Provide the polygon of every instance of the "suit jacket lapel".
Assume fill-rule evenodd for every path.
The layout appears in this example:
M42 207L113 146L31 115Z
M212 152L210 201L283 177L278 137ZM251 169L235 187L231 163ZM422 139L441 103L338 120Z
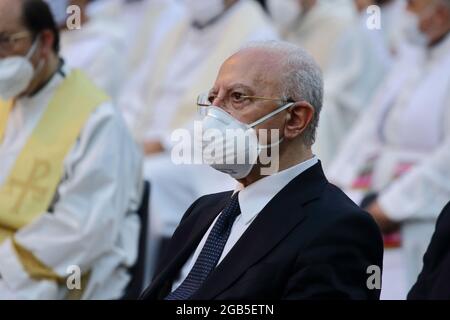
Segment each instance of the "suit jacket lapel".
M197 247L202 238L216 217L223 209L231 196L232 192L224 193L224 197L219 201L210 205L200 208L203 212L200 214L195 214L199 209L194 208L193 211L188 219L191 217L196 217L196 221L186 223L186 231L179 230L181 234L189 234L188 239L183 241L178 241L174 237L166 250L173 255L165 261L163 261L165 266L158 270L156 274L158 275L152 282L151 286L143 293L142 298L148 298L156 294L159 296L166 296L166 291L171 289L166 286L169 281L171 286L173 280L181 269L184 264ZM155 292L160 289L163 292Z
M306 218L305 212L301 207L307 203L319 197L327 183L320 162L301 174L293 180L274 197L258 215L257 217L228 254L211 274L204 284L192 298L200 300L209 299L213 299L236 281L243 273L267 254L281 241L288 235L290 231L294 228Z

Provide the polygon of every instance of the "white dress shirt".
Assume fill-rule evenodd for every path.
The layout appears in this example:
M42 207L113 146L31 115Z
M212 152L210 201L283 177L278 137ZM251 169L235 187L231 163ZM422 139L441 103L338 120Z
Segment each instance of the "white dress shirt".
M241 211L241 213L235 220L221 256L218 262L219 265L221 262L230 251L265 206L270 202L272 198L286 186L293 179L317 163L318 159L315 155L314 157L287 169L263 178L244 188L242 184L237 185L235 192L239 192L238 199ZM211 231L219 216L218 215L205 234L194 252L183 266L177 279L172 286L172 292L184 281L194 265Z

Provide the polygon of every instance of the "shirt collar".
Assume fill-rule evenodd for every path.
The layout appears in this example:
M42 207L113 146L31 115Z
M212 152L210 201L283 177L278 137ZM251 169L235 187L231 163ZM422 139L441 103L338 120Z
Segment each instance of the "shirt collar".
M293 179L314 165L318 162L318 158L314 155L312 158L289 168L271 175L263 178L244 188L242 184L238 184L234 192L239 192L238 198L241 211L241 215L244 223L246 224L250 223L263 208L267 205L269 201Z

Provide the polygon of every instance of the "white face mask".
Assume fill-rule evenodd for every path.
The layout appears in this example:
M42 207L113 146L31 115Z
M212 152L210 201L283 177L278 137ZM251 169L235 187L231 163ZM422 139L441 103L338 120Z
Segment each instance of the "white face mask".
M221 14L225 9L224 0L183 0L190 13L192 20L200 25L205 25L213 19Z
M283 140L283 138L269 145L259 145L254 127L260 124L284 110L292 106L295 103L289 103L282 106L258 120L250 124L246 124L239 121L219 107L212 106L206 108L206 114L202 121L202 125L203 131L214 130L219 134L213 139L205 139L202 134L202 139L199 144L202 148L203 160L212 167L217 170L230 175L236 179L241 179L247 177L257 160L261 150L271 148L279 145ZM223 150L223 152L214 153L213 150ZM236 140L246 143L236 143Z
M288 29L302 14L303 10L301 3L297 0L267 0L267 7L271 17L273 20L276 26L280 31L284 31Z
M406 40L413 45L423 47L427 45L429 41L426 35L420 30L419 25L419 17L416 15L407 11L404 16L403 21L402 28L403 34Z
M4 101L18 96L26 90L34 77L35 71L33 66L30 61L30 59L36 51L39 42L37 38L25 57L21 56L13 56L0 59L0 96Z
M70 4L70 0L45 0L49 6L56 23L58 26L62 26L66 25L66 21L68 16L67 12L67 8L68 8Z

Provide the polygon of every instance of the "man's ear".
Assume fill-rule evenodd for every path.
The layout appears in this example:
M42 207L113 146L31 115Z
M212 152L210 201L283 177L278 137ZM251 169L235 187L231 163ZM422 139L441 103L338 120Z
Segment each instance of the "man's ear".
M314 109L306 100L301 102L297 102L291 107L288 109L290 110L288 118L286 121L285 131L284 133L286 139L293 139L302 134L312 121L315 113Z

